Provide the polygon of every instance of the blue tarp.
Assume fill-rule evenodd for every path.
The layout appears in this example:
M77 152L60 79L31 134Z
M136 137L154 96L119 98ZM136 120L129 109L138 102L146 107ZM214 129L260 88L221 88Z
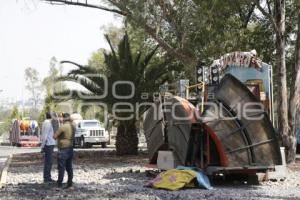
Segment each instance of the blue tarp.
M212 187L210 183L209 179L205 173L200 169L196 167L189 167L181 166L177 166L177 168L175 169L182 170L192 170L196 172L197 174L197 180L199 187L206 189L212 189Z

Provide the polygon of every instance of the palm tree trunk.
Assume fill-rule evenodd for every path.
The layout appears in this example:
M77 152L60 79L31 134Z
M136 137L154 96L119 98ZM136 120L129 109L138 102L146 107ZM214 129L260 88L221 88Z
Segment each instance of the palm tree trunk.
M121 123L120 123L117 129L116 142L116 151L117 155L137 155L138 153L138 138L137 129L135 123L136 122L126 122L128 123L123 122Z

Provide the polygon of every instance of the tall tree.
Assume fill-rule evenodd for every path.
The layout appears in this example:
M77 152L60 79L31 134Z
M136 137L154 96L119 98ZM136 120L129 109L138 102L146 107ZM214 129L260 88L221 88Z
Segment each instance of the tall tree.
M192 0L186 1L164 0L143 1L131 0L113 0L93 1L47 0L43 0L47 2L57 2L61 4L74 5L103 10L115 13L123 17L126 24L132 27L131 31L135 33L139 32L144 38L146 44L152 43L159 44L162 50L162 54L168 54L174 60L183 64L182 73L186 79L194 80L194 68L198 60L205 60L208 64L212 60L232 51L248 51L251 49L257 49L260 57L266 62L273 64L274 58L273 53L275 49L273 41L273 33L270 22L265 18L260 17L255 11L256 5L250 0L239 0L241 1L229 0L199 1Z
M282 141L283 145L286 149L286 154L287 162L291 163L295 162L296 156L296 131L297 113L299 109L300 77L300 52L299 48L300 36L300 32L299 27L300 19L298 16L298 30L295 48L295 58L294 67L292 67L290 86L291 85L288 92L287 81L286 52L287 46L286 17L286 10L287 5L290 6L290 13L295 14L295 10L299 14L299 2L291 3L290 1L282 0L265 1L253 0L251 1L255 4L260 12L267 18L272 26L273 31L275 35L276 59L276 67L277 87L278 94L277 95L277 101L278 105L277 109L278 117L278 128ZM291 22L293 16L289 16Z
M17 106L14 106L12 110L9 118L12 119L21 119L21 115L19 111Z
M85 102L97 102L101 101L107 105L108 111L114 115L118 122L116 142L117 155L132 154L136 154L138 149L138 140L136 122L140 115L149 107L145 106L138 107L136 104L144 102L142 95L146 91L151 99L152 92L156 91L159 85L169 79L169 73L177 69L176 65L167 65L169 61L157 63L151 63L157 49L157 47L144 56L142 55L141 51L135 52L131 51L128 35L126 33L120 42L117 48L114 48L108 36L105 37L111 48L109 53L104 53L105 62L107 70L105 74L107 78L107 95L100 99L97 98L93 95L101 95L105 90L105 83L101 77L97 76L90 76L90 74L101 74L102 70L92 67L79 65L73 62L65 61L62 63L70 63L75 65L79 68L71 71L67 76L59 79L63 81L73 81L82 85L88 91L86 92L81 91L80 93L89 98L82 98L82 95L78 95L78 89L71 92L72 96L68 98L56 99L57 100L79 99ZM116 94L120 96L130 95L130 98L121 99L114 94L114 84L118 81L126 81L132 83L134 88L127 84L118 84L118 87L115 87ZM70 94L70 91L66 91L59 95L66 94Z
M300 8L300 4L295 7L298 8L298 29L296 38L295 51L295 62L294 66L292 70L292 83L290 89L289 107L288 114L289 130L288 135L288 139L287 143L292 147L289 148L290 150L288 157L290 162L294 161L296 156L297 138L296 139L297 127L297 121L300 104L300 14L299 10Z
M41 81L39 78L39 74L37 70L33 68L29 67L25 69L25 79L27 83L26 85L26 89L29 91L30 95L30 99L33 103L33 107L35 111L37 111L37 107L39 103L41 100L41 94L42 90Z
M278 116L279 132L287 153L287 162L295 162L295 152L296 146L295 129L294 125L298 108L299 96L299 84L297 77L299 69L299 63L297 57L298 49L289 50L294 47L293 42L296 34L293 31L296 27L295 19L299 11L299 1L285 0L243 0L239 1L229 0L200 1L192 0L186 1L164 0L143 1L131 0L115 0L99 1L98 4L92 4L98 1L88 1L79 3L74 1L66 0L44 0L50 2L58 2L70 5L76 5L94 8L116 13L124 17L127 23L134 27L142 29L170 55L179 60L189 67L184 68L191 74L198 58L209 60L211 58L218 57L226 52L238 50L248 50L256 47L267 62L274 63L276 68L275 73L276 93L278 105ZM291 81L287 82L287 73L292 76ZM288 59L290 67L287 67L286 61ZM294 53L296 59L291 59Z
M252 4L245 0L238 4L232 0L198 1L190 0L192 1L158 0L148 1L126 0L88 1L82 2L67 0L43 0L47 2L56 2L71 5L76 5L99 9L119 14L136 29L142 29L155 41L171 56L181 61L186 64L194 66L199 58L204 59L208 57L221 56L224 52L232 50L237 46L239 41L236 40L236 36L241 33L241 29L245 28L251 19L254 8ZM229 42L223 42L228 41L228 38L233 39ZM218 44L218 48L214 47Z
M19 111L17 106L16 105L10 110L10 114L9 115L5 120L3 124L0 124L0 135L2 135L4 133L8 133L12 123L12 120L17 119L21 119L22 117L21 113Z
M58 76L59 78L59 71L57 68L57 60L54 56L50 59L48 76L43 79L42 84L43 88L45 91L45 95L43 108L39 116L39 123L42 123L45 119L45 113L50 111L54 111L55 103L51 98L51 96L57 88L56 79Z

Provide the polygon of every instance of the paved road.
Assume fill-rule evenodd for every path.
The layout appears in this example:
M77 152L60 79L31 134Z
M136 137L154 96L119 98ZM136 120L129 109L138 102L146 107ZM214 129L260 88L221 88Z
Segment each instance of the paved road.
M0 178L1 176L1 172L4 167L5 164L7 159L9 158L6 156L1 156L0 159Z
M40 148L23 148L7 146L0 146L0 156L8 156L12 154L16 154L27 153L39 152L40 150Z
M41 150L38 146L38 148L27 148L21 147L23 148L18 147L4 146L0 146L0 158L2 157L6 157L12 154L32 153L33 153L42 151ZM96 146L92 148L84 149L76 148L75 151L98 151L109 150L113 150L115 149L114 146L109 145L106 149Z

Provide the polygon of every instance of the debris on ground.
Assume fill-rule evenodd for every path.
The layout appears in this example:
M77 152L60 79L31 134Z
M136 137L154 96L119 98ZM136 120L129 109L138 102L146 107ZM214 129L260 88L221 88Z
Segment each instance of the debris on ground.
M286 180L274 182L264 182L259 185L247 185L239 183L221 184L213 185L214 189L210 190L196 189L186 189L177 191L157 190L143 186L153 178L145 176L148 169L144 167L148 160L145 155L135 156L127 156L119 157L106 154L95 156L95 159L91 159L92 155L88 155L88 159L83 156L75 160L74 165L74 180L75 184L73 190L61 190L56 188L55 184L43 184L42 173L43 169L41 157L35 154L21 155L23 156L16 156L12 161L8 174L8 182L6 187L0 190L0 200L30 199L111 199L129 199L150 200L159 199L163 200L184 199L299 199L300 195L300 163L298 163L290 169ZM56 164L54 163L52 174L55 180L57 177Z

